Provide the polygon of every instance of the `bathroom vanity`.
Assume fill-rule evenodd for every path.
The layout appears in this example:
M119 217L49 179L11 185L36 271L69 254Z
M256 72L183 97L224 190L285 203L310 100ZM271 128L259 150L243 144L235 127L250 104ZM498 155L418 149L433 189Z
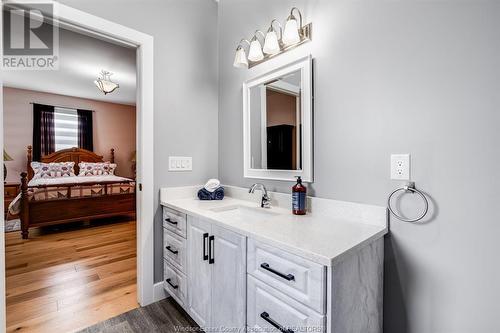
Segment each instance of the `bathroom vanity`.
M161 189L161 203L163 208L164 244L164 289L203 328L210 332L232 331L243 328L249 331L312 332L343 333L347 332L382 333L383 261L383 237L387 232L387 215L385 207L372 206L317 198L308 198L309 213L304 216L293 216L290 209L290 194L270 193L271 208L260 208L260 194L248 194L248 189L226 186L226 198L221 201L201 201L196 198L197 187L167 188Z

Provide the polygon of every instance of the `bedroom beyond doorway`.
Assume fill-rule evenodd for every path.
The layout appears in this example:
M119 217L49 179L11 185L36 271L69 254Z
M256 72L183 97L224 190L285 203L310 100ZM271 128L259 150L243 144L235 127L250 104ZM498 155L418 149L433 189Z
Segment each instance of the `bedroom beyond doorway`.
M137 145L136 76L136 48L122 45L59 28L59 71L11 71L2 76L3 85L4 157L6 169L4 176L6 290L7 331L75 331L120 314L138 306L137 298L136 149ZM103 76L102 70L113 72L113 77ZM117 87L108 89L115 82Z

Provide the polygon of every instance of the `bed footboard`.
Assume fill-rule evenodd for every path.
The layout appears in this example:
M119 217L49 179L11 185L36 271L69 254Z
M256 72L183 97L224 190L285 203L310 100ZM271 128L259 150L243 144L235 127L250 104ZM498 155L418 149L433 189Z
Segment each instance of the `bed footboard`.
M21 175L21 195L20 208L21 230L22 238L27 240L30 227L58 224L77 221L87 221L93 219L124 215L131 215L135 214L136 204L136 195L135 190L129 193L111 194L107 187L113 184L130 183L134 181L120 182L79 183L38 186L28 186L28 175L24 171ZM42 200L34 200L30 199L30 190L47 187L67 187L66 196L62 198L58 198ZM104 186L104 190L102 195L94 196L72 197L71 190L73 186L100 184Z

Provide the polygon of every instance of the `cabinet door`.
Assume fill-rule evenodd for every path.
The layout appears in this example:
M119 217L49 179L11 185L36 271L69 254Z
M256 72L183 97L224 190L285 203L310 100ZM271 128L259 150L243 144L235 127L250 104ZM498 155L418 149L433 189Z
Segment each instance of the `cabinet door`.
M214 238L213 244L214 262L212 265L212 326L216 327L239 328L244 328L246 325L246 238L240 235L220 227L212 225L212 234Z
M211 224L198 218L188 216L188 249L187 253L188 269L187 273L188 279L188 307L191 317L202 327L207 327L211 326L210 317L211 319L211 290L212 280L211 273L213 265L209 265L208 256L208 240L211 229Z

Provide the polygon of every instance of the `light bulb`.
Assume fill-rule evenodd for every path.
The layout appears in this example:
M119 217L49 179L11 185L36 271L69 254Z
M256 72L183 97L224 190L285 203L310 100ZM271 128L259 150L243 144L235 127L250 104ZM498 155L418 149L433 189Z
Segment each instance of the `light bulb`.
M239 46L236 52L234 61L233 66L239 68L246 68L248 67L248 63L244 48Z
M248 59L255 62L258 61L262 60L264 57L262 50L262 47L260 43L256 37L255 36L251 42L248 58Z
M280 48L277 35L275 31L271 30L267 32L265 39L263 50L266 54L271 54L271 55L279 53L280 49Z
M300 42L299 30L297 22L297 20L292 16L287 20L283 34L283 43L288 46Z

